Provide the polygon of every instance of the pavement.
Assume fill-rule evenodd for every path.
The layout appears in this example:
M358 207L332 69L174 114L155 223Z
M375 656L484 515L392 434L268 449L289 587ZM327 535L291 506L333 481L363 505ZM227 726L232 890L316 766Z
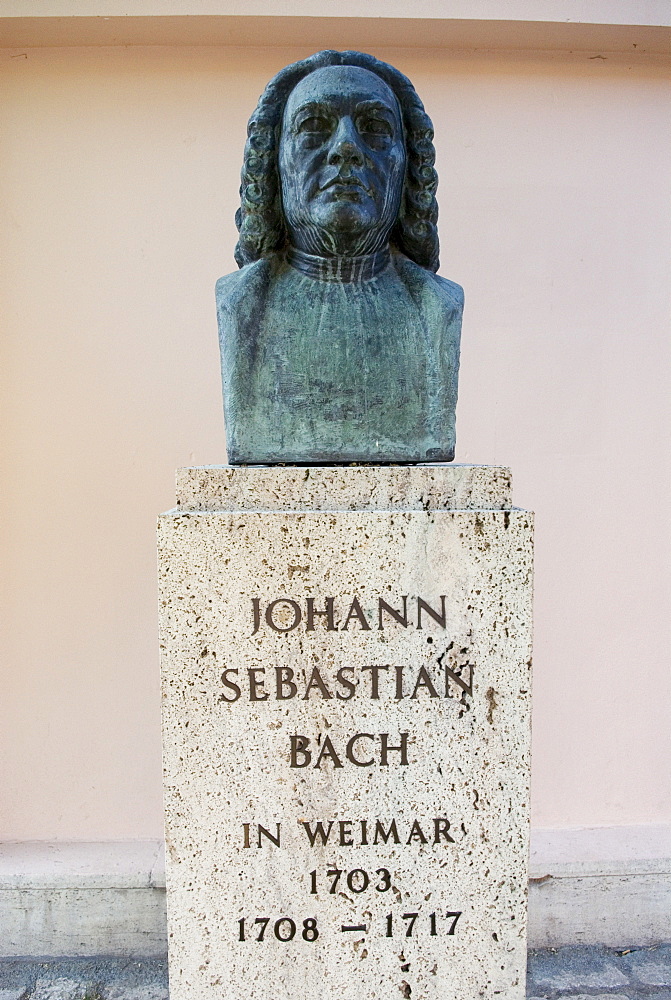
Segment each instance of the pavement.
M598 946L568 947L530 951L528 957L527 998L589 1000L671 1000L671 944L646 947L632 947L619 950Z
M96 958L20 959L0 959L0 1000L168 1000L167 957L144 959Z
M660 1000L671 1000L671 944L616 950L598 946L569 947L529 951L527 997L531 1000ZM167 960L163 957L149 959L82 958L76 959L0 959L0 1000L168 1000Z

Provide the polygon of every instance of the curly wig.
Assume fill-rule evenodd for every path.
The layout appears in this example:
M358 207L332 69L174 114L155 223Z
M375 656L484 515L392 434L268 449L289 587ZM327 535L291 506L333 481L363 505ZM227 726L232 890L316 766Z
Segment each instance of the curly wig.
M393 67L367 54L351 51L324 50L284 68L267 85L248 124L248 136L245 148L240 190L241 204L235 219L240 236L234 255L239 268L282 249L288 241L283 218L278 171L278 146L284 110L289 94L304 77L318 69L331 66L356 66L373 72L391 88L399 103L404 128L407 160L404 188L398 217L390 237L392 243L418 265L435 272L439 266L439 243L436 223L438 215L436 192L438 180L434 167L435 155L432 124L410 80Z

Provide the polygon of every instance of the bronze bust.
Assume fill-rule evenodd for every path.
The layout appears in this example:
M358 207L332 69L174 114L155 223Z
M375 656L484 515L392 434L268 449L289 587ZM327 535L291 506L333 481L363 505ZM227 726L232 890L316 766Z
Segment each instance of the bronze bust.
M239 464L451 461L454 457L456 400L463 293L460 286L437 275L438 251L435 155L431 122L410 81L394 68L364 53L325 51L283 69L266 88L249 123L242 176L236 257L240 270L219 280L216 289L229 463Z

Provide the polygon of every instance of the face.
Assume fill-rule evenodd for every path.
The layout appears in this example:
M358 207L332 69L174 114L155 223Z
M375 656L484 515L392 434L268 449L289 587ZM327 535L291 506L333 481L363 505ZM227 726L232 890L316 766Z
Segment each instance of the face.
M398 101L390 88L372 72L356 67L327 67L309 74L291 92L285 108L279 151L279 164L283 206L292 241L300 249L314 253L326 252L356 254L371 253L385 245L399 210L405 170L405 145Z

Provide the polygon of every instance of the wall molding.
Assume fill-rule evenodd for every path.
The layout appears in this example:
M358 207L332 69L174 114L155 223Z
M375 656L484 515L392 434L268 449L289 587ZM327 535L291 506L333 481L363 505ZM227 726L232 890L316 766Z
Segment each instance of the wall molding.
M570 18L544 19L538 14L524 18L452 17L426 16L421 18L391 15L389 6L381 6L377 17L371 3L366 9L367 16L343 16L343 11L324 3L318 16L313 5L301 15L296 4L291 6L292 14L272 13L271 5L239 4L225 13L180 13L178 3L172 13L115 14L113 3L107 16L83 16L79 14L48 16L48 9L59 9L58 5L42 3L41 16L4 16L0 5L0 48L144 45L200 45L293 47L384 48L390 47L496 51L561 51L599 53L625 53L635 60L653 54L671 56L671 20L668 16L625 18L582 19Z

